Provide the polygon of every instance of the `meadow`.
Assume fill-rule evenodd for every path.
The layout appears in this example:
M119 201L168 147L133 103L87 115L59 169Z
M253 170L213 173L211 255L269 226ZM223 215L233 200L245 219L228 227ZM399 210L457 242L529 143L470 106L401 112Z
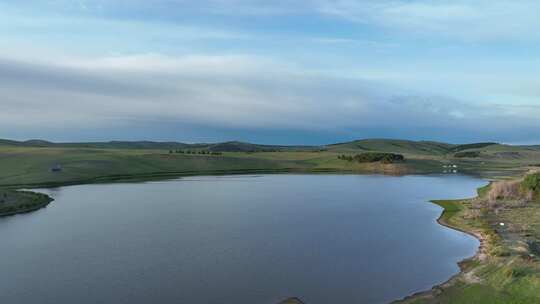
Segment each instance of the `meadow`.
M196 144L137 142L85 143L58 144L41 141L18 142L0 141L0 205L0 216L29 211L46 206L51 200L47 197L17 190L37 187L106 182L162 179L193 175L243 174L302 172L306 173L383 174L469 174L493 180L517 178L540 165L540 146L514 146L492 143L458 145L442 143L373 139L322 146L268 146L234 142L215 144ZM540 302L540 262L536 259L540 251L540 221L540 204L537 200L522 204L512 204L515 200L504 198L494 198L496 208L481 207L479 203L488 200L491 188L480 189L478 198L456 201L435 201L445 210L440 219L441 224L473 234L483 240L482 248L477 256L461 263L462 273L430 291L404 300L403 303L531 303ZM362 153L392 153L403 156L404 160L397 162L362 162L346 160Z
M433 201L445 209L438 221L443 225L472 234L482 241L477 255L460 263L462 272L447 282L430 290L395 303L417 304L446 303L540 303L540 264L539 255L540 225L538 219L540 215L539 174L532 171L525 179L519 178L507 181L493 182L479 190L477 198L454 201Z
M20 142L0 141L0 187L7 188L33 187L47 185L63 185L73 183L108 182L107 181L174 177L186 175L289 172L333 172L402 174L455 173L475 174L488 177L515 176L540 163L540 148L527 146L512 146L495 144L452 145L443 143L388 140L364 140L347 143L315 147L293 146L265 146L242 143L200 144L191 145L176 143L131 143L127 142L54 144L41 141ZM397 153L404 156L405 161L396 163L370 162L365 163L344 161L338 156L372 152ZM474 157L464 157L458 153L473 152ZM195 153L174 153L178 148ZM62 171L54 172L50 169L59 165ZM208 154L199 154L208 150ZM209 152L220 152L214 155Z

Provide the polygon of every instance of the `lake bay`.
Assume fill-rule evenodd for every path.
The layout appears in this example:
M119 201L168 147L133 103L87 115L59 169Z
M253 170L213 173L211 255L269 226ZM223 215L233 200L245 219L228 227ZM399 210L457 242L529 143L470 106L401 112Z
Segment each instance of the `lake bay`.
M434 199L455 199L475 196L476 188L486 183L482 180L458 175L405 176L399 177L372 175L285 175L192 177L156 182L83 185L38 190L56 199L48 207L32 213L0 218L1 253L0 292L2 303L76 304L105 303L275 304L287 297L295 296L310 304L347 303L385 303L431 287L446 280L459 271L457 262L474 254L479 242L469 235L436 224L441 208L427 201Z

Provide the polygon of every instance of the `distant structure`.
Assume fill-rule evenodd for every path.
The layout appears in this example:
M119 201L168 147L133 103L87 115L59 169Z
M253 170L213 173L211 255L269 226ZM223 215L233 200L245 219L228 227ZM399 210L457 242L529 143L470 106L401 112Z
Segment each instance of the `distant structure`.
M444 169L443 173L458 173L458 169L457 171L458 166L455 164L446 164L444 165L443 166Z
M50 169L51 172L61 172L62 170L62 169L61 165L57 164L52 167Z
M455 168L459 167L455 164L451 164L447 165L443 165L443 168Z

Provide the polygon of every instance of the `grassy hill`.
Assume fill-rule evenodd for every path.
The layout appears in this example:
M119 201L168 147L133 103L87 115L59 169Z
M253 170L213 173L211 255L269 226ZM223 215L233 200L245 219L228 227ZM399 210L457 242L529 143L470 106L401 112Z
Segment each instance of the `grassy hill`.
M429 141L417 141L382 139L368 139L323 146L294 146L262 145L240 142L190 144L174 142L138 141L134 142L118 141L95 143L56 143L40 140L22 141L0 140L0 215L31 211L45 206L51 201L48 197L17 191L15 189L83 183L160 179L191 175L237 174L298 172L333 172L350 173L419 174L430 173L445 174L466 173L490 178L517 176L535 166L540 168L540 149L536 146L516 146L493 143L452 144ZM540 264L534 263L534 272L522 274L522 269L530 263L527 256L522 261L518 251L508 256L490 255L494 262L489 261L467 270L478 269L485 272L473 274L488 284L465 284L461 282L446 289L438 297L408 299L405 303L463 303L472 297L482 298L482 303L496 303L494 299L503 299L501 303L508 299L507 295L521 295L524 300L536 299ZM499 222L513 223L521 240L538 239L540 224L531 219L540 218L540 205L531 203L527 205L506 206L502 213L489 212L482 216L485 232L492 233ZM466 229L476 229L477 220L472 218L481 208L471 208L473 201L466 201L456 208L455 202L445 203L444 208L452 208L456 217L443 217L449 224ZM386 155L391 153L405 157L396 162L386 162L382 159L366 162L347 160L358 155ZM292 298L282 303L301 303L298 299ZM180 150L189 150L190 153L176 153ZM532 291L525 294L522 289ZM497 202L496 207L504 202Z
M331 150L340 151L352 151L361 150L366 151L387 152L413 154L428 155L445 155L464 151L484 149L493 146L498 146L499 144L491 142L484 143L462 144L451 144L432 141L415 141L405 140L383 139L365 139L350 142L330 145L327 147Z
M479 196L473 199L433 202L445 209L438 221L444 225L473 234L482 240L480 250L475 256L460 263L461 273L433 289L396 302L404 304L471 303L485 304L500 303L540 303L540 224L538 220L540 213L540 173L531 173L524 178L502 181L497 181L479 189Z
M4 140L0 140L0 146L23 147L59 148L84 148L107 149L182 149L194 147L205 147L209 145L205 144L189 144L177 142L165 142L143 141L120 141L98 142L85 142L63 143L58 143L41 140L32 140L24 141Z
M324 149L319 146L296 146L274 145L264 145L254 144L236 141L231 141L229 142L219 143L215 144L211 144L206 147L209 151L222 152L268 152L291 151L295 151L299 152L304 151L314 151Z
M355 141L330 145L327 146L329 150L342 152L351 151L351 152L360 150L362 151L385 152L394 153L411 154L442 155L448 152L454 145L444 143L425 141L394 140L392 139L366 139Z
M262 145L240 142L190 144L174 142L162 142L140 141L133 142L119 141L88 143L54 143L41 140L21 141L0 140L0 187L7 186L11 187L50 184L58 184L117 180L121 179L170 177L183 175L294 171L309 172L338 172L404 174L411 173L444 173L448 164L457 165L457 172L487 176L515 175L526 170L528 166L540 164L540 150L527 146L513 146L490 143L483 143L459 145L428 141L416 141L381 139L368 139L323 146L300 146ZM348 157L367 152L402 154L406 161L393 164L348 162L338 158L339 155ZM61 172L51 172L51 168L56 165L62 166ZM195 153L195 151L220 152L215 155ZM174 152L186 149L190 154Z
M50 199L33 195L29 192L20 192L15 189L85 183L172 178L189 175L242 174L266 173L301 172L382 173L387 174L431 173L446 174L462 173L479 175L485 177L506 177L519 175L534 166L540 167L540 149L534 146L515 146L492 143L480 143L459 145L429 141L416 141L381 139L367 139L324 146L286 146L262 145L240 142L189 144L173 142L158 142L144 141L130 142L116 141L97 143L54 143L40 140L24 141L0 140L0 215L31 211L47 205ZM504 293L512 293L511 286L506 281L516 282L528 288L538 283L522 284L518 280L536 278L528 275L514 277L512 265L506 264L501 268L497 263L486 264L485 270L493 267L505 275L504 282L498 281L493 286L504 286ZM462 299L461 294L476 295L480 292L497 295L503 294L482 286L474 285L458 285L446 290L444 295L438 299ZM536 205L528 205L526 210L521 205L496 217L505 216L504 220L497 218L497 222L530 223L522 219L531 214L538 216L540 212ZM374 161L364 162L347 160L356 155L385 155L389 153L403 155L404 159L397 162ZM515 254L509 259L501 257L503 263L514 263ZM409 303L440 303L429 301L412 301ZM190 150L190 153L176 153L176 150ZM287 303L302 303L295 299L289 299ZM470 209L462 208L463 214ZM489 274L485 280L494 278ZM202 151L216 153L198 153ZM459 301L447 303L464 303Z
M499 152L533 152L540 151L539 146L515 146L503 145L491 142L466 144L453 144L431 141L417 141L390 139L366 139L334 144L319 146L293 145L266 145L235 141L216 143L193 143L171 142L139 141L80 142L68 143L58 143L40 140L17 141L0 139L0 146L14 147L53 148L78 148L101 149L126 149L149 150L182 150L228 152L275 152L292 151L301 152L326 150L336 152L377 152L400 153L414 155L430 155L434 156L449 155L454 153L466 151Z
M21 147L48 148L80 148L103 149L137 149L160 150L188 150L203 151L230 152L261 152L266 151L270 152L281 151L308 151L322 149L322 147L316 146L297 146L275 145L262 145L236 141L232 141L219 143L198 143L166 142L144 141L120 141L98 142L86 142L58 143L40 140L17 141L0 139L0 146Z

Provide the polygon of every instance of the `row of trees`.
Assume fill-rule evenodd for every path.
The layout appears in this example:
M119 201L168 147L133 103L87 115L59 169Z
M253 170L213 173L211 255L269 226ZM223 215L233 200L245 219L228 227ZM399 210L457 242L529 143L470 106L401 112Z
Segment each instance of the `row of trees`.
M475 158L480 157L480 152L478 151L465 151L463 152L459 152L454 154L454 157L459 158Z
M361 163L378 162L387 163L391 163L404 161L404 156L400 154L386 153L370 152L366 152L368 153L364 153L352 155L345 155L343 154L338 156L338 159L347 161L351 162L355 161Z
M222 155L222 153L220 152L214 152L202 150L198 151L186 150L169 150L170 155L171 154L175 153L182 154L190 154L209 155Z

